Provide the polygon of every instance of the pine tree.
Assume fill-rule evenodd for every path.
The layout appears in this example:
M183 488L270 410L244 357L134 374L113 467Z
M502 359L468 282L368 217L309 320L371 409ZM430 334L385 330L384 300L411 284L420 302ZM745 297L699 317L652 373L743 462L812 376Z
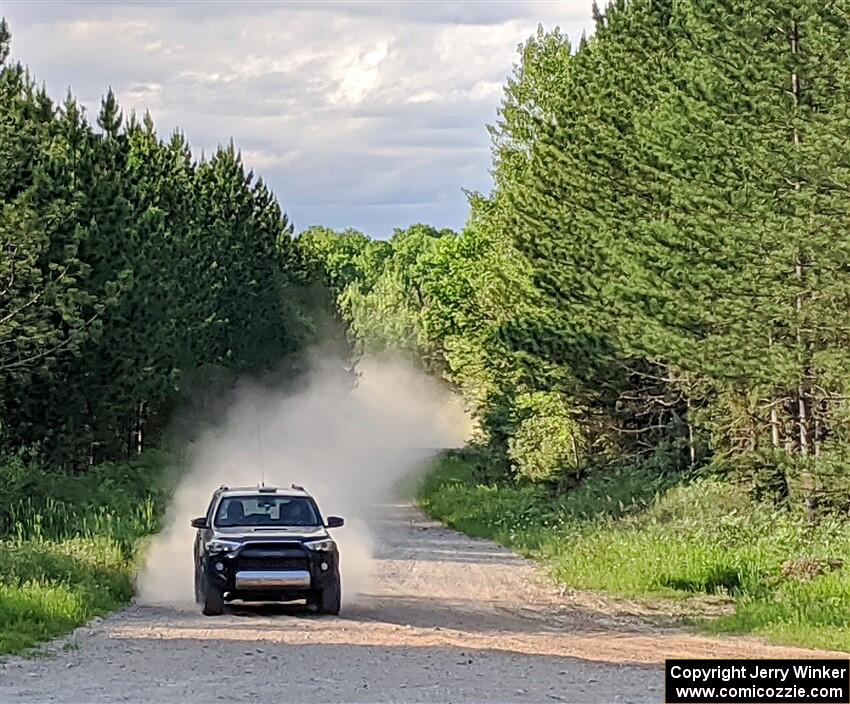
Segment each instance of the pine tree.
M8 24L5 18L0 18L0 65L5 63L10 51L11 34L9 30Z
M0 67L0 156L5 164L0 174L0 382L0 450L39 445L47 461L70 468L136 453L149 435L163 428L186 387L218 366L236 373L267 368L306 344L306 298L284 303L284 296L307 275L291 241L292 228L269 189L246 174L234 146L219 151L211 162L196 167L187 144L178 133L165 145L158 138L149 112L140 123L131 113L127 126L111 88L102 100L95 133L70 91L58 110L19 64ZM8 58L8 29L0 24L0 56Z
M101 110L97 119L97 123L103 131L105 137L113 139L117 136L122 123L123 117L118 105L111 87L101 102Z

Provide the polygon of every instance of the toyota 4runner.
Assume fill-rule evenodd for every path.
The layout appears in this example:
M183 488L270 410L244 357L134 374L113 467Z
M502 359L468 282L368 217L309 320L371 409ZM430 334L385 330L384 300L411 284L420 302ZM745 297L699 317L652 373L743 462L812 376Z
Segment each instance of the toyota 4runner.
M344 520L332 515L323 520L315 500L301 487L294 485L288 489L270 487L238 488L221 487L215 491L205 516L193 519L190 524L197 529L194 546L195 578L195 597L204 615L220 615L228 601L288 601L305 599L309 609L319 613L338 614L341 601L338 548L326 529L342 527Z

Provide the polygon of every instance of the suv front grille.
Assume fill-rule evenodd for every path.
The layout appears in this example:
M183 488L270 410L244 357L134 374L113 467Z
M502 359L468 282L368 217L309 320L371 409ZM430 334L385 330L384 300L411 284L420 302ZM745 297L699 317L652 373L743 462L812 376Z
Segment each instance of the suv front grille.
M237 569L262 571L277 570L309 570L308 558L303 549L292 544L254 543L243 547L237 558Z
M243 570L308 570L308 561L306 557L246 557L240 556L238 562L238 569Z

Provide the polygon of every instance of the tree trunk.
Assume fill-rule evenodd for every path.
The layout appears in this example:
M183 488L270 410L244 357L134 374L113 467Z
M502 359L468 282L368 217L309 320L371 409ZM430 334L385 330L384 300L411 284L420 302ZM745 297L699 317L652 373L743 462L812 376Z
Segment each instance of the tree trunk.
M813 435L812 441L814 456L819 457L821 453L821 433L822 429L821 425L820 416L817 411L817 404L813 404L812 411Z
M778 412L776 402L771 406L770 413L770 419L771 431L772 445L774 449L780 449L780 433Z
M576 474L576 478L579 479L581 474L580 469L578 450L577 443L576 444L575 434L571 432L570 435L572 454L573 452L574 465Z
M691 418L691 400L689 397L687 400L687 419L686 419L688 431L688 445L689 451L690 467L694 467L696 463L696 458L695 435L693 425Z
M136 453L137 455L142 453L144 446L144 401L139 401L137 409L136 445Z

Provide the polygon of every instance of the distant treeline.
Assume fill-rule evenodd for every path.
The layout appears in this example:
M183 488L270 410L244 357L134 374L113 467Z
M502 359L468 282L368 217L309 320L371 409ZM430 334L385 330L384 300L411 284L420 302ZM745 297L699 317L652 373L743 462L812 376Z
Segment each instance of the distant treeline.
M71 94L57 106L21 65L8 61L10 34L5 23L0 25L0 406L0 452L32 452L57 466L73 468L137 453L149 434L157 434L188 389L208 389L216 377L265 369L301 347L311 325L297 294L310 279L297 253L289 221L266 186L246 171L232 143L198 162L179 131L164 140L156 134L150 114L123 116L110 89L93 126Z
M463 390L478 418L494 459L519 477L568 484L610 462L652 462L663 472L709 466L744 480L756 495L817 511L850 506L850 61L850 1L799 0L753 1L621 0L596 13L596 33L574 46L558 31L540 31L523 46L492 132L494 188L490 195L472 194L468 226L459 234L416 225L381 243L354 231L309 230L300 239L337 293L340 313L361 349L404 349Z

